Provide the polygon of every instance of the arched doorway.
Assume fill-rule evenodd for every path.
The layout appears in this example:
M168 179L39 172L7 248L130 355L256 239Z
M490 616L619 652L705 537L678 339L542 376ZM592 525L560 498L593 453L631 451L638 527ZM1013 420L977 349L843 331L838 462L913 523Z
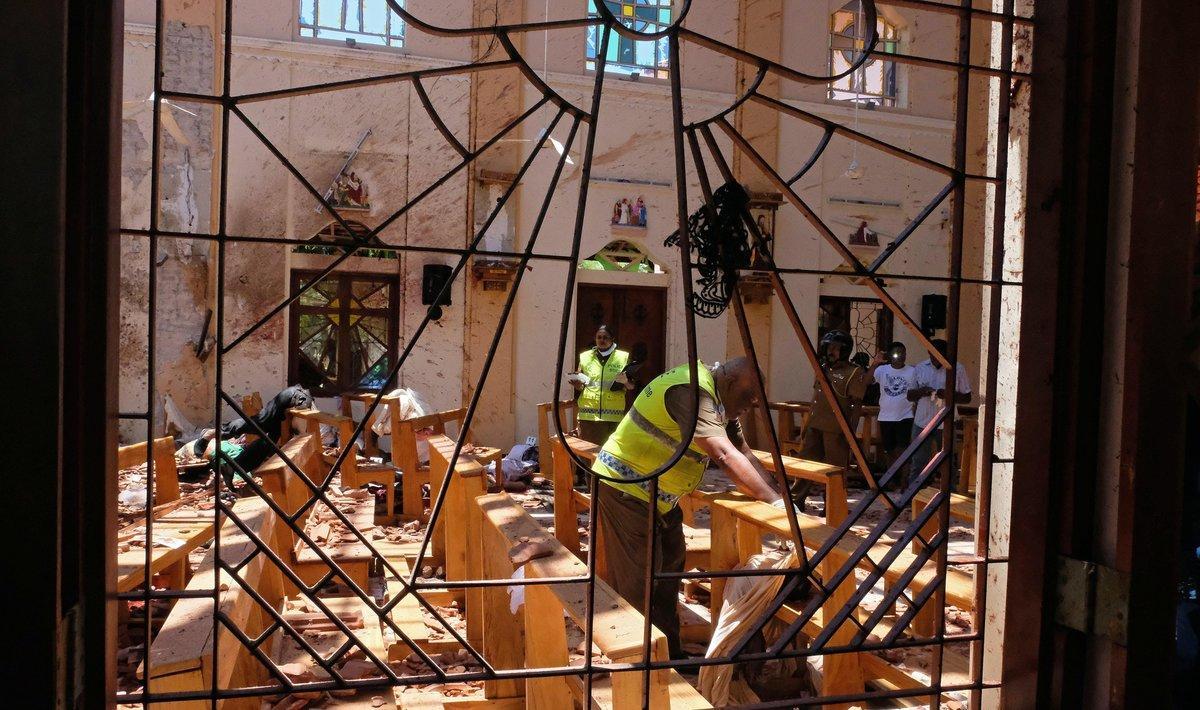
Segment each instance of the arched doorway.
M630 241L616 240L580 263L579 270L604 273L604 277L595 272L579 282L576 303L576 352L581 352L592 346L596 327L605 323L615 332L619 347L631 353L631 362L639 366L630 369L637 385L643 385L666 370L666 319L667 289L659 283L665 272L651 257Z

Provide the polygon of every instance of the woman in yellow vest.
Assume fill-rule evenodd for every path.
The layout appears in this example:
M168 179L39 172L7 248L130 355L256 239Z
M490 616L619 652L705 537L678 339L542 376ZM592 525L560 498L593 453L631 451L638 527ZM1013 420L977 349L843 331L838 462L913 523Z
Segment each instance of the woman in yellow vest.
M578 371L568 377L578 393L577 399L579 431L581 438L601 446L616 428L626 411L626 392L635 388L625 371L631 357L628 352L617 348L613 334L607 325L600 325L594 336L595 346L579 354Z

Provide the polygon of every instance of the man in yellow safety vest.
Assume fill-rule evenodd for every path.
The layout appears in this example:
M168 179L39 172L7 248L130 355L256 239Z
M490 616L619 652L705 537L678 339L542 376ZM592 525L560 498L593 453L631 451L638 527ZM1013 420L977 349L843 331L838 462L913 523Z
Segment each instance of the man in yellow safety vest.
M699 486L710 461L722 470L740 491L781 508L786 504L770 474L766 472L744 441L738 418L760 402L753 363L742 357L710 368L697 363L699 403L687 363L677 367L652 380L642 391L596 457L591 471L606 477L598 488L598 509L601 544L605 545L607 565L604 579L634 606L645 613L647 533L651 482L618 483L606 479L634 479L651 474L671 459L695 416L695 433L678 462L658 478L657 496L658 522L654 534L656 572L683 572L685 549L679 500ZM678 580L659 580L653 587L649 612L652 623L665 633L673 659L681 657L677 606Z
M578 393L577 399L579 430L581 438L600 445L613 433L626 411L626 392L634 388L625 371L630 359L629 352L617 348L614 335L607 325L600 325L594 336L595 346L579 354L578 371L570 374L568 378Z

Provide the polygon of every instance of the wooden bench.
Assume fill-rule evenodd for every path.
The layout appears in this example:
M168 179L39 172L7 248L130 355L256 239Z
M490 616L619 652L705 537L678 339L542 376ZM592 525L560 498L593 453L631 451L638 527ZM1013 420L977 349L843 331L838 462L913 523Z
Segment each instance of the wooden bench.
M542 476L549 477L553 467L553 438L565 433L558 430L554 416L554 402L546 402L538 405L538 442L539 468ZM561 400L559 403L568 432L576 430L578 424L577 413L578 408L576 400Z
M443 434L429 438L431 501L435 501L441 490L446 489L445 501L434 527L431 539L432 557L436 564L444 565L446 580L459 581L480 578L480 567L470 553L469 544L470 533L468 527L474 514L473 502L475 498L487 492L487 478L485 474L485 464L470 453L461 453L451 475L450 463L456 443ZM471 616L478 613L482 605L482 589L469 587L464 594L469 629ZM477 643L482 639L468 637L468 642Z
M144 521L130 525L118 532L117 577L117 592L126 592L144 585L147 581L146 553L143 547L131 547L123 552L119 550L127 540L139 539L152 545L149 576L166 573L170 581L168 587L177 589L186 585L190 576L189 553L205 544L214 537L213 526L214 516L212 511L198 511L190 509L176 509L153 515L153 539L165 544L154 545L152 541L145 541L146 530Z
M288 515L293 515L314 496L312 490L280 456L274 455L254 471L254 476L261 479L264 491L272 495L274 499ZM282 450L295 467L310 481L319 485L325 476L319 433L306 433L291 439L283 445ZM374 555L369 547L357 541L337 545L325 552L352 580L365 589ZM285 532L291 552L289 562L296 573L307 584L315 583L329 571L328 565L289 527ZM354 504L352 512L346 514L351 523L361 531L374 527L374 498L365 498ZM296 520L296 525L302 529L312 511L311 505L305 515Z
M512 615L506 587L486 588L482 617L484 653L498 669L558 667L570 664L564 613L582 629L587 623L587 585L580 583L524 586L525 606ZM475 550L486 579L510 578L514 571L507 552L521 541L547 544L553 553L526 563L522 568L526 579L586 576L587 566L504 493L477 497L479 525L472 530L479 536ZM650 671L650 699L643 698L644 671L614 672L607 682L596 683L590 706L617 708L698 708L711 706L673 670ZM612 663L641 663L644 659L644 617L602 580L597 580L594 588L593 643ZM527 708L568 708L583 700L584 683L581 675L485 682L485 695L492 700L524 696ZM650 660L667 660L667 638L656 628L651 630Z
M340 412L344 416L354 421L354 402L361 402L368 410L382 396L377 392L361 392L359 393L345 393L340 396ZM382 454L378 444L378 438L374 433L372 427L375 421L379 417L381 409L388 407L389 400L385 397L383 402L377 407L364 425L362 438L364 453L370 456L377 456Z
M761 539L764 533L793 539L786 512L738 493L708 496L712 514L713 544L712 557L713 569L735 569L762 550ZM867 668L860 654L839 653L826 656L826 688L825 694L857 693L861 691L863 674ZM961 609L971 611L974 605L974 582L970 574L952 568L946 570L945 599ZM817 572L824 579L830 579L855 554L862 540L851 533L837 540L829 553L818 566ZM830 618L846 605L855 593L858 581L849 575L833 592L812 622L818 633L824 628L824 620ZM797 518L806 547L811 554L828 543L836 531L834 527L823 523L814 516L799 514ZM895 585L914 560L914 554L902 550L883 572L882 582ZM935 623L938 617L935 595L924 606L910 626L910 631L917 636L934 636L932 628L919 628L919 622L928 622L930 612ZM917 596L927 585L937 582L937 568L932 562L927 562L909 584L910 595ZM831 646L845 645L856 635L857 627L847 620L832 636L829 642ZM712 615L718 619L724 588L724 580L714 579L712 583ZM869 549L867 557L879 564L892 549L889 544L880 541ZM858 558L857 566L868 571L874 571L870 561Z
M273 682L267 671L228 629L218 623L219 639L214 640L214 605L211 597L181 598L174 606L152 644L141 676L147 679L147 691L154 693L189 691L207 692L213 686L215 665L217 687L224 690ZM225 519L221 526L220 558L225 563L239 570L239 577L277 609L283 598L282 574L264 554L256 554L257 546L233 520ZM220 588L220 611L237 627L253 639L270 624L269 616L245 589L225 571L218 573L215 548L207 554L187 588L198 592ZM282 524L264 501L259 499L241 499L234 504L234 512L257 537L277 552L282 550ZM218 705L223 708L258 708L261 702L258 698L227 699ZM198 709L211 707L208 701L161 703L163 708Z
M211 524L212 517L208 515L207 536L190 519L195 513L180 513L167 522L167 518L172 512L169 504L180 499L180 492L174 438L169 436L153 440L152 449L144 442L118 447L117 458L118 469L134 468L147 463L148 451L152 459L154 490L154 504L147 505L154 522L154 535L172 546L153 548L150 575L168 572L172 587L177 588L187 583L190 571L187 554L212 537ZM145 550L140 548L118 553L118 592L130 591L146 581ZM135 523L118 532L118 546L122 541L138 536L134 529L142 527L140 538L145 538L144 522Z
M770 402L768 408L777 413L777 430L784 453L796 453L802 450L802 438L812 412L812 402L790 402ZM861 443L864 456L871 461L877 460L879 452L878 447L880 439L878 423L879 406L865 405L858 409L859 417L855 423L855 429ZM798 427L795 420L798 416L800 420Z
M969 496L951 493L949 511L950 517L973 526L975 521L975 500ZM913 498L911 505L911 520L915 520L925 509L940 491L936 488L928 487L918 491ZM921 536L927 540L936 535L939 530L939 516L935 513L921 529ZM915 555L921 548L920 543L914 539L912 548Z
M976 478L977 454L979 443L979 421L977 408L960 407L961 437L957 490L964 493L974 492L976 485Z
M784 452L799 451L801 447L801 443L803 432L811 415L811 402L772 402L768 404L769 410L776 412L777 422L777 433ZM800 420L797 427L797 416Z
M151 455L153 466L154 499L153 503L148 502L148 506L165 503L176 500L180 497L179 481L175 453L176 448L174 436L154 439ZM118 447L117 456L117 469L128 469L147 463L147 442L141 442Z
M370 483L382 485L385 491L385 510L383 522L390 523L395 509L395 470L391 465L374 463L356 453L351 456L347 456L341 467L341 485L347 488L359 488ZM323 424L334 427L338 433L339 446L333 456L322 456L327 466L332 467L336 456L341 455L347 442L352 440L356 424L350 416L332 414L315 410L294 410L292 416L307 422L305 432L320 433L319 426Z
M786 478L811 481L822 485L825 489L826 506L825 511L826 522L833 525L839 524L848 516L848 494L845 478L845 470L839 466L782 455L781 460ZM755 456L768 472L776 473L774 457L771 453L758 450L752 450Z
M461 431L467 409L461 408L403 420L399 419L398 400L384 398L384 402L390 407L392 463L402 471L402 513L413 520L421 518L424 511L421 492L422 485L430 482L428 467L421 464L418 449L417 432L431 428L434 435L447 435L447 425L455 424L458 430L455 439L465 436L469 439L471 433Z

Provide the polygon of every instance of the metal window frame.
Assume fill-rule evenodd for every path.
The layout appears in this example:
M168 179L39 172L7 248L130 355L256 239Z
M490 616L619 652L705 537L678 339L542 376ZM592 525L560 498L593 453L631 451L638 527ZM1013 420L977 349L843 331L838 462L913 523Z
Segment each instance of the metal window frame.
M299 4L305 0L297 0L297 39L301 41L317 41L344 44L344 40L320 36L322 31L335 32L355 35L365 39L357 40L373 48L394 49L404 49L406 27L402 18L397 18L388 5L386 0L341 0L338 25L322 25L320 17L320 0L313 0L313 18L311 23L304 23L299 12ZM365 31L364 9L368 2L383 2L388 12L383 35ZM346 26L347 18L347 9L352 2L358 5L358 29L352 29ZM304 36L303 30L311 31L313 36ZM393 32L393 21L396 21L396 33Z
M945 358L948 388L952 387L957 360L957 337L961 286L968 284L991 285L993 298L998 300L999 285L1015 285L1000 278L1001 259L994 259L990 278L972 279L962 275L965 185L975 180L1002 186L1006 181L1007 153L1003 151L995 175L974 175L966 172L966 150L967 102L959 100L955 119L956 133L953 165L944 165L870 137L852 129L812 115L758 92L768 73L787 79L811 84L828 82L833 77L808 75L690 30L681 24L690 6L690 0L683 1L678 22L661 33L670 43L671 59L676 67L680 59L679 45L686 40L754 65L758 74L746 93L720 114L695 123L684 124L679 70L670 71L671 98L675 152L678 217L681 235L679 245L683 276L694 274L687 235L687 163L689 155L701 178L701 188L707 203L711 203L712 184L706 174L710 166L724 181L734 177L728 158L717 142L718 132L767 177L794 207L800 211L852 268L851 274L862 278L870 289L926 347L931 347L926 337L884 287L883 280L914 278L899 274L886 274L880 270L893 251L885 251L870 265L860 263L799 197L793 187L797 180L814 165L834 134L840 134L906 160L930 167L948 176L949 184L931 204L935 205L950 196L955 205L950 254L951 273L946 277L918 277L922 280L946 285L949 292L947 339L952 344ZM583 18L545 23L525 23L484 28L450 29L431 26L389 0L393 10L415 29L435 35L452 37L490 36L495 38L508 56L502 60L350 80L244 95L234 95L230 89L231 42L223 41L223 85L218 96L164 90L162 84L163 11L162 0L158 0L155 51L155 89L157 98L209 103L220 110L222 136L227 136L231 120L241 121L304 186L336 222L344 220L240 109L241 104L350 87L405 81L419 83L422 77L473 72L501 66L517 68L542 97L492 138L471 151L448 138L463 160L436 183L388 217L362 239L364 245L423 198L482 154L503 136L545 107L555 109L555 116L544 136L565 118L571 128L566 150L560 158L525 250L510 255L521 261L499 320L496 333L483 364L481 377L473 390L462 427L468 429L478 407L481 392L528 264L535 258L578 263L585 210L603 88L604 51L597 52L598 69L589 110L581 109L564 100L538 78L513 45L512 34L546 29L595 26L602 35L602 45L607 45L610 29L622 35L629 30L599 18ZM935 703L944 691L970 690L976 703L981 691L997 686L981 677L978 660L972 670L972 682L961 686L943 684L940 659L941 645L951 642L981 643L982 630L951 636L944 633L944 607L936 637L926 640L902 641L895 637L920 606L936 598L939 584L933 584L915 598L908 598L903 585L895 586L881 604L886 607L899 599L907 599L910 608L897 624L897 630L881 643L866 643L867 628L853 616L854 600L826 623L831 630L846 622L863 627L858 639L851 646L834 648L822 643L799 651L783 649L820 604L811 605L780 641L763 653L745 653L745 643L726 658L660 662L650 660L648 643L642 662L612 666L595 666L589 656L583 667L497 671L461 638L457 639L470 651L484 671L480 673L449 676L460 680L545 677L549 675L584 674L589 694L594 675L615 670L641 670L648 688L651 669L691 667L784 657L800 657L898 647L928 647L933 651L934 669L929 687L914 691L869 692L844 698L827 697L787 701L791 705L809 705L877 698L928 697ZM889 60L954 70L958 77L959 96L965 95L970 76L997 76L1009 83L1029 76L1011 66L1013 26L1033 24L1031 19L1013 14L1013 0L1006 0L1003 14L977 10L966 0L956 6L917 0L896 0L889 4L919 6L957 16L960 27L957 62L898 54L889 56ZM734 112L750 101L790 116L824 125L825 135L805 168L790 179L777 173L729 121ZM583 188L578 202L571 256L567 257L537 253L537 236L562 172L565 160L582 126L586 127L581 171ZM837 420L872 491L837 529L834 539L844 536L874 501L882 501L889 510L889 523L904 510L916 492L916 486L894 496L882 492L921 441L919 437L890 469L877 479L865 464L861 450L844 415L835 407ZM827 378L818 365L814 347L795 308L782 276L789 273L827 273L844 277L847 272L781 268L769 261L753 268L768 273L806 357L827 396L832 397ZM213 234L185 234L190 238L208 240L216 244L218 287L223 292L226 245L240 242L289 244L298 240L254 238L227 232L228 141L221 140L219 221ZM290 305L299 294L293 294L248 330L227 340L224 330L223 297L217 300L216 420L221 421L223 405L242 415L237 402L224 391L221 362L225 356L258 327ZM970 64L970 20L982 18L1000 24L1010 56L998 68ZM855 573L858 559L851 559L830 578L819 581L812 576L812 568L831 553L832 542L804 559L800 569L773 573L786 575L785 589L793 589L802 584L811 585L823 593ZM147 237L151 245L150 254L161 237L183 236L162 229L158 224L161 102L154 103L153 165L151 183L151 223L149 229L123 229L124 236ZM536 156L535 148L515 180L470 245L464 249L439 249L395 245L397 251L432 252L458 255L459 260L445 289L449 289L472 256L482 252L477 248L484 233ZM139 694L120 698L127 702L199 699L271 694L290 686L283 678L280 687L225 689L214 686L205 693ZM927 554L919 559L914 571L931 557L942 580L951 563L945 549L945 534L926 541L913 524L894 544L898 550L915 540L926 544ZM590 605L595 588L595 548L589 554L587 576L579 578L517 582L510 580L478 580L453 583L458 587L534 584L587 583ZM561 390L565 348L577 269L569 269L554 386ZM434 674L400 679L384 667L388 677L379 682L355 683L362 687L380 687L447 679L446 671L427 660ZM155 401L154 366L154 268L150 269L150 347L148 401ZM944 490L950 473L939 453L917 477L919 484L937 479ZM754 346L740 297L731 301L748 356L754 358ZM403 350L387 380L392 383L430 320L427 315ZM230 507L220 502L214 510L215 544L219 547L221 521L232 520L249 533ZM947 407L936 417L936 423L951 423L943 428L943 450L952 450L955 408ZM695 318L689 317L686 322L688 351L693 383L697 381ZM930 515L937 515L942 530L949 530L949 498L942 493L928 509ZM687 449L682 445L672 458L646 478L652 499L657 491L659 474L671 468ZM419 581L415 572L403 581L407 591L418 595L423 588L452 586L444 582L429 583ZM214 615L214 638L222 625L234 633L244 645L250 642L220 613ZM976 567L977 579L985 578L988 565L997 562L982 554L966 563ZM591 477L590 534L595 537L597 474ZM394 602L377 608L360 589L354 588L355 594L379 614L383 623L389 623L387 615ZM647 581L647 595L655 578L713 577L713 573L653 574ZM782 471L779 437L772 422L769 428L777 471ZM224 0L224 39L232 36L232 0ZM311 485L313 497L304 509L320 501L328 502L325 490L329 482ZM788 509L789 524L800 550L805 550L795 512ZM306 684L305 689L346 688L346 681L336 677L327 683ZM901 244L933 210L927 208L896 240ZM421 103L440 130L445 126L428 100ZM442 509L448 484L434 501L432 517L436 519ZM997 345L993 337L988 357L990 373L994 374ZM873 531L862 544L868 545L878 540L886 528L884 524ZM333 261L322 273L330 273L354 252L350 251ZM747 212L746 225L756 240L761 240L756 224ZM651 507L647 522L648 530L653 530L658 519L657 508ZM150 421L149 412L125 414L123 418ZM463 450L461 440L455 447L451 461L451 471ZM589 613L585 631L585 645L592 639L592 619ZM685 299L691 299L692 278L683 278ZM145 641L148 649L151 638L151 614L147 614ZM984 491L991 467L984 466L979 485ZM1007 127L1007 102L1001 102L1001 126ZM357 437L369 419L376 402L353 434ZM760 373L758 385L764 410L767 400ZM873 35L862 60L871 57L876 39ZM334 471L341 467L349 448L334 461ZM869 24L874 29L875 2L866 0L872 13ZM990 454L991 438L984 437L985 461ZM654 551L652 544L647 551L649 567L653 569ZM561 430L562 411L556 402L555 418ZM148 586L141 596L146 602L155 597ZM588 468L575 452L567 451L576 463ZM644 631L647 642L650 636L651 626L647 615ZM153 498L152 476L148 476L148 498ZM216 476L214 495L219 495L222 483ZM759 629L773 614L774 610L758 621ZM977 605L977 619L984 615L985 605ZM214 603L220 600L220 589L211 592ZM371 542L357 532L361 542L371 548ZM421 546L424 554L429 543L428 533ZM1003 208L1003 190L998 191L999 206ZM747 572L721 576L754 576ZM152 523L147 524L147 536L152 536ZM1003 218L1004 209L998 209L997 221ZM279 567L283 562L272 557L271 562ZM923 437L930 436L935 428L931 426ZM225 569L223 573L236 575L236 570ZM687 431L682 439L690 439L692 432ZM981 517L987 518L986 502ZM447 630L457 638L457 633L447 626ZM333 565L330 575L339 573ZM980 595L984 584L976 585ZM762 412L771 423L769 412ZM1002 243L994 247L1000 253ZM270 557L269 549L261 550Z
M856 75L863 76L865 85L865 74L852 74L846 78L850 80L850 88L837 88L834 81L830 83L827 93L827 99L832 101L864 104L874 100L879 100L878 108L900 108L900 79L896 65L881 57L892 54L881 49L881 56L877 61L882 63L884 75L883 82L887 83L887 65L891 64L892 80L892 93L883 93L877 94L864 91L858 91L853 88ZM830 27L829 38L829 72L834 72L834 55L842 51L834 47L835 38L842 36L836 29L836 18L839 13L847 12L844 6L831 14L829 20ZM885 18L879 18L879 22L895 31L894 40L898 49L901 40L899 27L893 24ZM841 98L834 93L855 94L854 98ZM864 73L874 62L867 62L859 71Z

